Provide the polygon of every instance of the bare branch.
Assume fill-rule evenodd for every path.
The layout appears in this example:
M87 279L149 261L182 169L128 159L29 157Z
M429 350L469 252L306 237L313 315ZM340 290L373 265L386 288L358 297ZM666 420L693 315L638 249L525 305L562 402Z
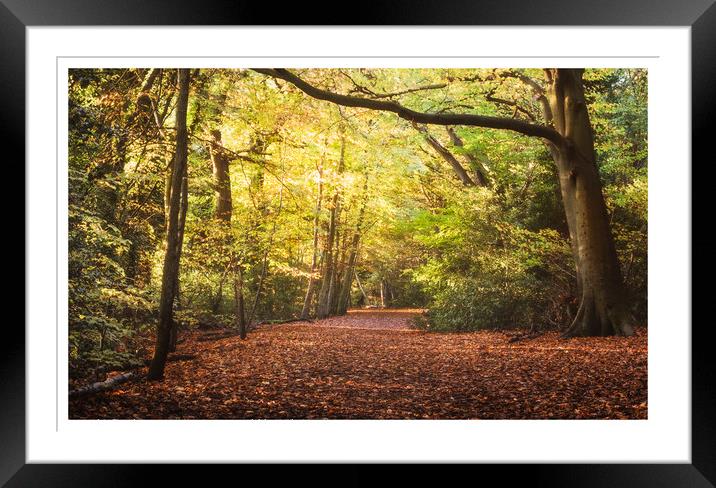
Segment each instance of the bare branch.
M493 88L486 93L485 98L488 101L499 104L513 107L517 111L522 113L531 121L535 122L535 117L526 109L521 106L514 100L509 100L493 96L496 90Z
M439 89L447 87L447 83L434 84L406 89L401 91L389 93L379 93L372 90L365 86L358 83L349 74L342 70L339 70L341 74L345 76L353 85L355 89L350 92L355 92L362 93L374 99L391 98L411 93L423 91Z
M446 148L436 139L429 132L426 128L417 124L413 123L414 128L422 134L426 141L445 161L449 163L452 168L463 184L465 186L475 186L475 182L470 177L460 163L450 151Z

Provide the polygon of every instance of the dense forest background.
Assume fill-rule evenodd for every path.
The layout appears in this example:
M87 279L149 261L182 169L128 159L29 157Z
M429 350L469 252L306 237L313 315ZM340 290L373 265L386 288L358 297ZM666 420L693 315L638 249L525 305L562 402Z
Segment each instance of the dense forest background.
M428 125L407 121L390 112L340 106L310 97L283 79L244 69L184 69L191 81L181 85L177 69L72 69L69 74L69 346L71 375L100 364L124 364L147 357L145 337L155 334L165 287L168 225L175 198L178 275L170 299L174 337L191 328L236 327L247 333L259 322L343 315L349 307L407 307L428 309L415 326L437 331L463 331L499 328L566 329L579 311L578 283L557 170L548 141L512 131L454 125ZM624 284L628 312L639 326L647 323L647 71L639 69L586 69L583 74L584 95L593 132L596 162ZM530 122L542 120L543 107L535 83L543 78L541 69L365 69L293 69L313 85L338 93L375 100L395 101L416 111L434 113L473 113ZM186 167L175 165L179 132L186 136Z

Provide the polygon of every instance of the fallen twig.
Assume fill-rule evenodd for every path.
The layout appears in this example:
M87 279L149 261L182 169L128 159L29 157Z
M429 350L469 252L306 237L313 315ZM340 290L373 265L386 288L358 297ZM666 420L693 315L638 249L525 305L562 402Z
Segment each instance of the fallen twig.
M519 341L533 339L542 335L543 335L544 332L533 332L527 334L519 335L511 337L508 342L511 343L517 342Z
M68 393L70 397L81 396L108 390L122 383L141 376L138 371L131 371L102 381L98 381L90 385L73 390ZM130 364L121 366L118 368L100 367L95 372L95 376L109 371L118 371L135 370L143 366L147 366L151 363L151 359L146 359L140 364ZM197 357L193 354L176 354L168 357L166 362L173 362L191 360Z
M106 380L102 382L97 382L92 384L69 392L69 397L71 398L100 392L108 390L128 381L134 379L139 378L140 374L135 371L125 373Z

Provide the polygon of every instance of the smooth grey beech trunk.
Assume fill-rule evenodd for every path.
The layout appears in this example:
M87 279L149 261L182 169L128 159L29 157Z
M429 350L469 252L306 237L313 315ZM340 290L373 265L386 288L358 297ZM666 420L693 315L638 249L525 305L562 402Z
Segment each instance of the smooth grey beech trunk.
M581 69L546 69L547 85L546 94L554 127L564 137L564 142L551 151L558 171L560 186L578 279L580 303L576 316L564 336L590 336L633 335L632 320L627 310L622 276L611 230L595 156L593 134L584 94Z

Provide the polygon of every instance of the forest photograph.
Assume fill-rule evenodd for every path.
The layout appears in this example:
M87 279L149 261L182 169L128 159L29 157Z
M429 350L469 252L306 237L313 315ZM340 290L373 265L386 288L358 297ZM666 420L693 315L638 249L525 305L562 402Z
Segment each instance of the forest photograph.
M67 221L68 296L67 339L69 418L73 420L122 419L582 419L648 419L648 250L648 72L642 68L154 68L70 68L67 77L68 125Z

